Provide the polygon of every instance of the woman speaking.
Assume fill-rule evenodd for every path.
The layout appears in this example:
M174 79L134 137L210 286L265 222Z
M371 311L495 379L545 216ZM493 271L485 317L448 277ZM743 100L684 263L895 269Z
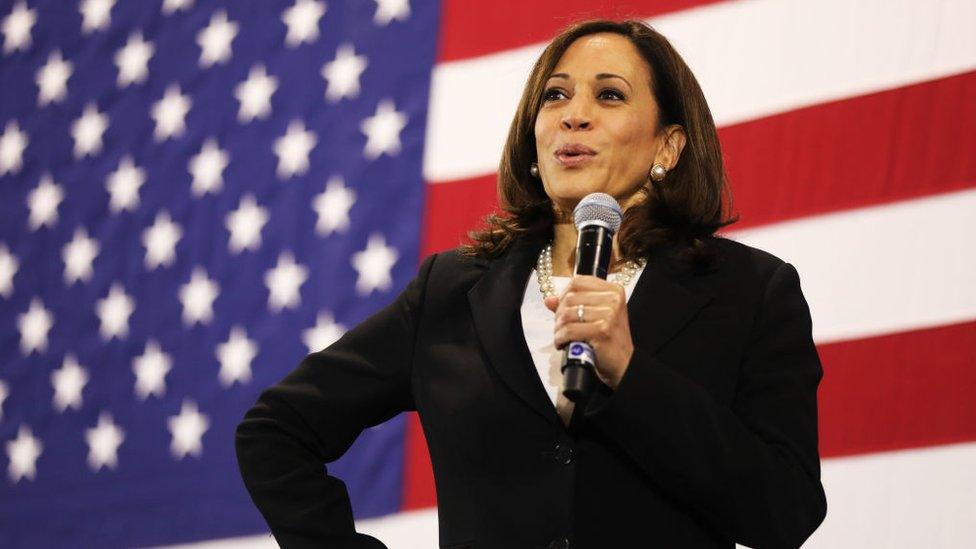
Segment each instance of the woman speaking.
M428 444L436 482L441 547L485 548L734 547L798 547L817 528L826 512L817 447L817 387L823 373L811 335L811 317L793 266L769 254L713 234L733 221L715 125L696 78L664 37L640 22L592 21L569 27L551 42L534 66L514 118L500 164L497 187L504 216L490 216L467 246L426 257L417 276L395 301L324 350L310 355L279 383L265 391L237 428L237 454L246 486L281 547L383 547L378 540L355 532L348 495L342 481L323 473L323 465L340 457L362 431L407 410L417 410ZM577 231L572 212L591 193L606 193L618 203L623 220L612 239L608 278L575 275ZM564 349L569 342L586 342L592 350L596 383L588 399L567 400L562 394Z

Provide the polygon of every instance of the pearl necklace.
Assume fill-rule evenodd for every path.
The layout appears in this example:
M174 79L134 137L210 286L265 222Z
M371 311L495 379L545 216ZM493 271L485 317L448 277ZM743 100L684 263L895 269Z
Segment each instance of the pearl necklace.
M549 243L540 253L537 263L537 277L541 293L546 297L555 296L555 287L552 278L552 243ZM630 261L626 262L618 273L612 273L612 281L624 287L628 286L639 269L643 268L646 264L646 259L640 259L637 263Z

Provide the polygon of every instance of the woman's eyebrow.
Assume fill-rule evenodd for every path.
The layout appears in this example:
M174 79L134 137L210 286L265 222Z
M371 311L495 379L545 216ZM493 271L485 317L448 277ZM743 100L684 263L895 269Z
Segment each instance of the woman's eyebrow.
M625 78L619 75L611 73L598 73L595 78L598 80L612 79L613 78L619 79L626 83L632 90L633 88L632 84ZM570 75L566 73L556 73L549 76L547 80L555 78L564 79L570 79Z
M596 75L596 80L601 80L615 78L619 79L626 83L629 87L633 88L630 82L625 78L619 75L611 73L600 73Z

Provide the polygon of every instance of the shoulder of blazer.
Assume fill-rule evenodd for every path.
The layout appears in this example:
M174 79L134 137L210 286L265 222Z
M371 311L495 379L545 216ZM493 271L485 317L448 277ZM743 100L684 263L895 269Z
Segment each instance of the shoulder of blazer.
M775 271L786 262L782 259L764 250L733 240L719 236L712 236L709 240L716 250L721 270L725 271L727 276L739 280L757 282L764 286Z
M431 267L426 279L427 299L433 302L434 307L451 303L466 303L466 294L481 278L491 265L491 260L472 257L461 254L460 247L435 253Z
M487 270L492 260L468 256L461 253L460 248L455 248L435 253L434 262L429 276L431 281L442 282L453 280L469 279L473 277L476 279Z

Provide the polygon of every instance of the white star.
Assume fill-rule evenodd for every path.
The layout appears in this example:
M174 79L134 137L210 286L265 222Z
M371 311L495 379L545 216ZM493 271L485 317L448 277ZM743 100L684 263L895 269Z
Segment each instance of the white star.
M3 417L3 405L5 401L9 394L9 389L7 383L1 380L0 381L0 419L4 418Z
M46 63L36 71L35 81L39 89L38 96L38 106L44 106L49 103L62 101L65 97L67 92L67 81L72 73L72 63L64 60L60 51L55 50L50 54Z
M347 331L343 325L336 323L331 313L324 311L318 314L315 326L303 331L302 336L303 341L307 348L309 353L313 353L326 348L336 341Z
M153 225L144 230L142 234L142 242L146 250L144 263L147 270L153 270L161 265L166 266L172 265L175 260L175 247L181 238L183 233L181 227L170 219L169 213L164 210L157 213Z
M80 227L75 230L72 241L65 245L62 250L62 258L65 264L64 277L65 283L69 285L80 280L88 282L93 274L93 261L99 252L99 246L96 240L89 237L85 228Z
M235 382L245 384L251 380L251 362L258 352L258 345L253 341L248 339L245 330L239 326L235 326L231 330L228 341L218 345L216 355L221 365L218 377L222 386L229 387Z
M67 354L61 368L51 373L51 382L55 392L53 399L53 405L58 412L62 413L69 407L79 410L82 405L82 390L89 380L87 372L77 361L73 355Z
M410 8L408 0L375 0L377 4L376 11L374 15L374 23L381 26L386 26L393 20L406 21L410 15Z
M87 155L93 155L99 153L102 148L102 137L109 123L107 114L98 112L97 106L93 103L88 103L85 108L81 117L73 122L71 132L74 139L74 158L81 158Z
M30 213L28 221L28 225L31 230L36 230L42 226L53 227L58 218L58 208L64 197L64 192L61 186L55 183L49 174L44 174L40 179L38 185L28 193L28 198L27 202Z
M288 28L285 40L286 45L290 47L296 47L305 42L314 42L319 36L319 21L328 8L325 3L312 0L296 0L295 4L283 12L282 20Z
M187 11L192 5L194 0L164 0L162 7L162 13L165 15L169 15L178 11Z
M52 313L45 309L42 302L37 298L33 298L28 311L18 316L18 328L21 334L20 346L22 353L26 356L35 350L39 352L46 350L48 341L48 333L53 325L54 319Z
M108 341L116 337L120 339L128 334L128 324L129 318L135 308L134 300L125 293L124 289L120 283L114 282L111 287L108 295L96 303L96 312L100 320L100 334L104 340Z
M266 209L258 205L254 196L249 193L242 197L238 209L228 213L225 219L226 226L230 234L229 247L230 253L237 254L246 249L254 252L261 246L261 230L268 220L269 216Z
M344 180L338 176L333 176L328 181L325 190L314 198L313 205L318 217L315 229L317 234L327 236L336 231L341 232L347 231L349 227L349 211L356 199L355 191L344 186Z
M345 43L338 47L335 59L327 63L322 67L321 74L328 83L325 95L327 102L334 103L345 97L351 98L358 96L360 89L359 78L369 63L365 56L357 55L352 44Z
M90 469L95 473L103 467L115 469L118 463L117 450L126 437L124 431L115 424L110 414L106 412L100 412L97 427L86 429L85 438L89 448L87 460Z
M125 156L120 161L118 168L108 176L106 187L110 195L110 212L115 213L127 210L134 211L139 203L139 189L145 183L146 177L145 170L135 165L131 156Z
M21 425L18 430L18 435L16 439L6 443L6 451L9 460L8 475L12 483L16 483L25 477L33 481L36 475L36 461L42 452L43 446L40 440L34 437L29 426Z
M198 458L202 452L202 436L209 428L210 422L207 416L198 412L197 405L192 400L184 399L179 415L169 417L168 422L169 431L172 433L171 452L175 459L181 460L189 453Z
M261 119L267 118L271 112L271 97L278 87L278 82L275 77L267 75L265 67L261 64L257 64L250 69L247 79L235 86L235 96L240 103L238 114L238 120L242 123L247 123L256 118Z
M237 22L228 21L226 10L218 10L212 16L208 25L197 34L197 43L201 49L199 63L202 68L208 68L216 64L226 64L230 59L232 54L231 43L240 30Z
M387 290L392 286L391 269L398 259L398 254L395 248L386 245L384 237L375 233L370 236L365 250L353 254L351 261L353 267L357 270L358 274L356 285L356 291L361 295L367 295L376 289Z
M219 285L213 280L209 279L205 270L201 267L195 267L192 273L191 280L180 287L179 298L182 303L183 309L182 317L184 324L188 327L195 323L207 324L213 319L213 302L219 294Z
M278 312L285 308L297 308L300 304L300 286L308 279L308 268L295 263L293 255L287 251L280 254L275 268L267 271L264 278L265 283L269 290L268 307L273 312Z
M163 353L158 343L150 338L146 344L143 354L133 359L133 371L136 376L136 381L134 389L137 396L140 400L146 400L150 394L162 398L166 389L165 377L172 367L172 360L167 354Z
M7 122L3 133L0 137L0 176L9 173L15 173L19 172L22 165L22 158L23 152L28 144L27 134L21 131L17 122L12 120Z
M199 153L191 158L188 164L188 169L193 178L191 190L194 196L199 197L209 193L215 193L222 189L223 184L222 173L229 163L229 156L228 152L220 149L215 138L208 138L203 144Z
M87 34L96 30L103 30L109 26L111 22L110 12L115 3L115 0L82 0L79 6L79 10L83 17L82 30L82 34Z
M148 75L148 63L154 53L153 43L144 41L142 33L137 31L130 35L125 46L116 52L114 59L119 71L117 82L117 87L122 88L134 83L141 83L145 81Z
M4 18L1 29L4 35L4 40L3 51L5 55L16 50L26 50L31 44L31 30L37 19L37 12L33 9L27 9L26 3L22 0L14 6L7 18Z
M287 127L286 134L275 141L274 150L278 158L277 176L281 179L286 179L296 174L303 175L309 170L309 153L317 142L317 136L313 132L305 130L304 123L299 120L293 120Z
M364 157L370 160L378 158L381 154L385 153L390 156L394 156L400 152L401 146L399 135L401 131L407 124L407 118L403 113L396 111L393 100L385 99L378 103L374 116L364 119L360 126L361 131L367 136L368 140L363 151Z
M11 254L4 243L0 243L0 295L9 298L13 291L13 278L19 268L19 262L15 256Z
M179 137L185 132L185 117L193 102L188 95L182 95L179 86L172 83L166 90L163 98L154 104L151 111L151 116L155 122L154 136L157 141L162 141L171 137Z

